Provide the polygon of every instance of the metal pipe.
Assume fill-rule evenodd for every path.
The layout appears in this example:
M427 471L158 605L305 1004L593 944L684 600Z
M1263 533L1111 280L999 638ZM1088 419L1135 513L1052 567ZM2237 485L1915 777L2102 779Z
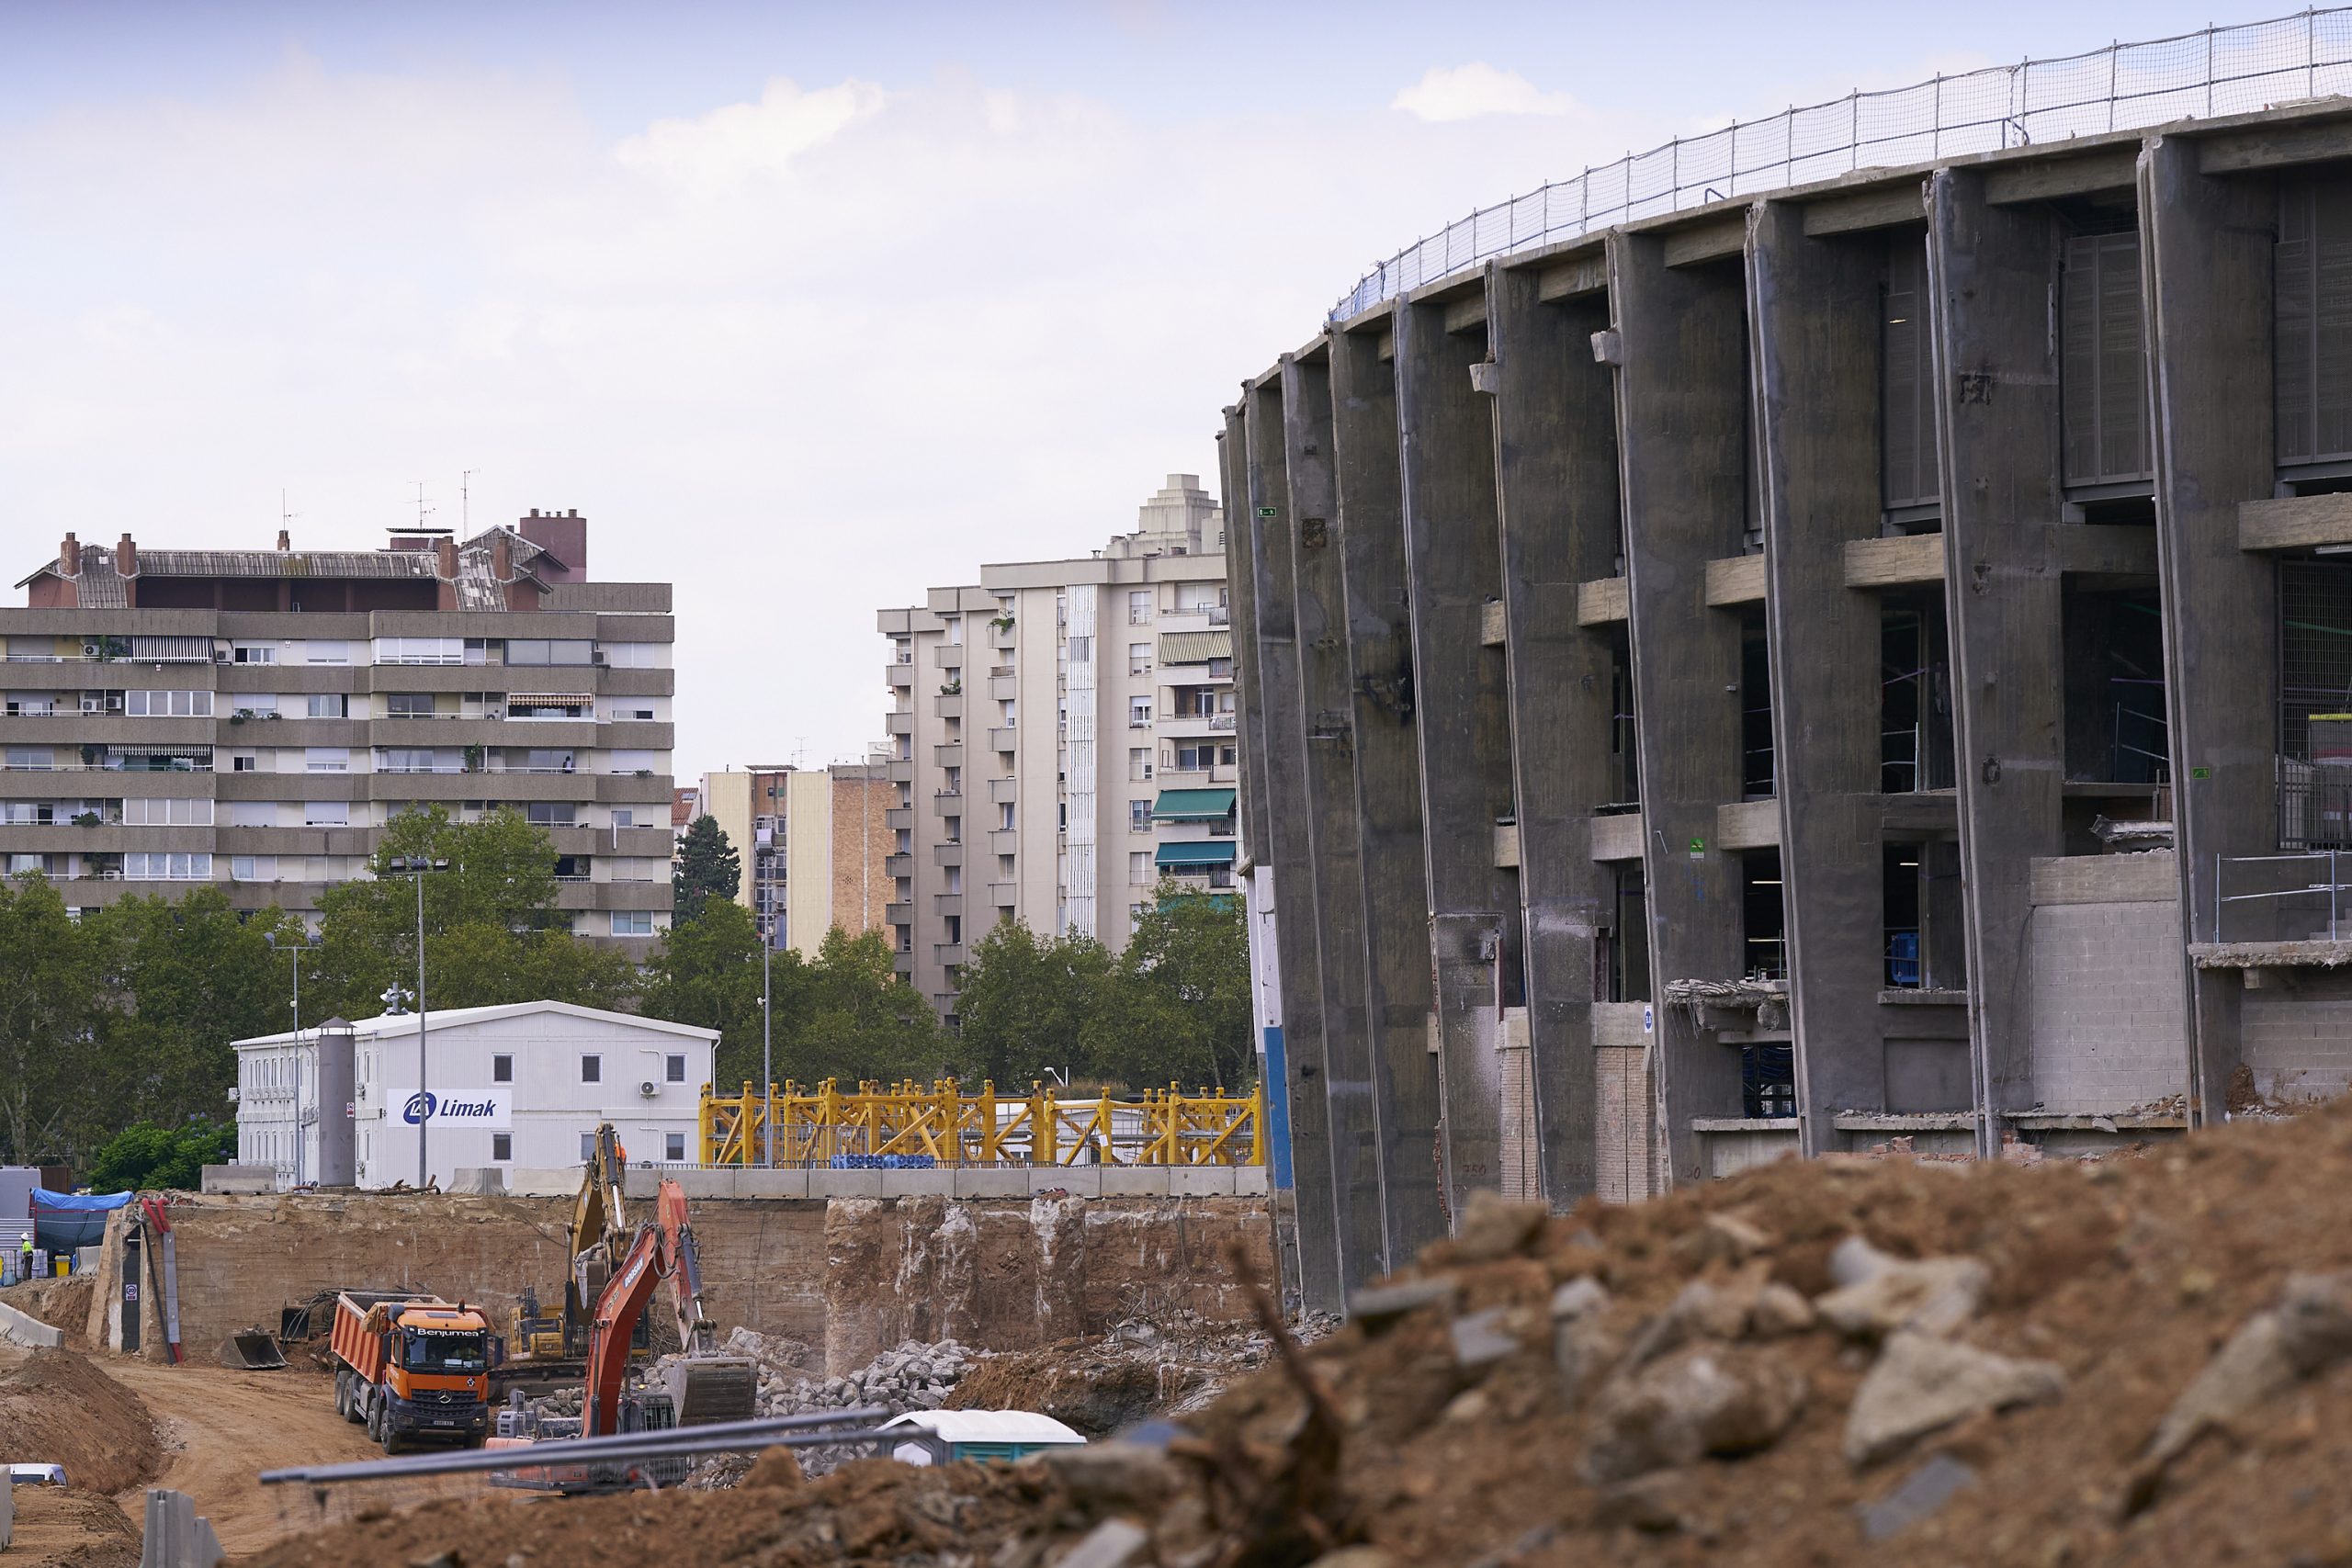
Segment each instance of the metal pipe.
M888 1418L888 1407L862 1406L843 1410L644 1432L548 1440L514 1450L462 1450L410 1458L289 1468L261 1472L262 1484L392 1479L400 1476L537 1468L548 1465L775 1446L802 1446L880 1437L879 1427L836 1430L842 1424Z

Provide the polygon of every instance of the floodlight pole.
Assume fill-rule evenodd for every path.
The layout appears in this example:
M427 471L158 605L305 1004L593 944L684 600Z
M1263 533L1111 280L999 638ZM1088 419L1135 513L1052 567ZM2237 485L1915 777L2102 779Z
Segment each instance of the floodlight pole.
M775 1167L774 1094L772 1069L772 994L771 964L774 933L772 924L763 924L761 931L763 955L763 1119L765 1166Z

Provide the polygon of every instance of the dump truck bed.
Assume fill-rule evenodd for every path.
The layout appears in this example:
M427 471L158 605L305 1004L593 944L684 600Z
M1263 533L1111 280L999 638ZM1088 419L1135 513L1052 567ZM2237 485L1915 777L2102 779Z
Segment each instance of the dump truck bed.
M334 1356L370 1383L380 1380L384 1371L382 1336L398 1310L415 1305L456 1310L456 1305L425 1292L344 1292L337 1294L331 1342Z

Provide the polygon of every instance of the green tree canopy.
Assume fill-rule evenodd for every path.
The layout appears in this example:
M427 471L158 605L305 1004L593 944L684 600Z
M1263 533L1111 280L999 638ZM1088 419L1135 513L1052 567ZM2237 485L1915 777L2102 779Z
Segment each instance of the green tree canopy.
M692 920L713 900L734 900L741 884L740 855L714 818L707 813L694 819L682 841L673 878L673 919Z
M787 1054L779 1047L777 1076L809 1084L831 1077L843 1081L914 1079L922 1082L946 1073L950 1065L949 1038L927 1001L896 971L890 945L878 931L852 937L836 926L828 933L808 973L807 1010Z
M106 955L97 932L70 918L57 891L39 874L0 880L0 952L8 972L0 983L0 1153L16 1164L71 1157L85 1139L108 1124L109 1107L91 1071L105 996Z
M373 1017L383 1011L382 992L397 982L405 993L415 989L417 874L392 872L389 863L399 857L446 862L447 868L423 874L426 1005L435 1010L549 999L606 1009L626 1006L636 991L635 969L620 951L574 941L557 902L556 853L548 833L508 807L467 824L453 821L443 807L404 812L390 822L371 863L375 877L341 884L321 895L322 950L318 962L320 1010L314 1013L306 988L305 1017Z
M230 1163L235 1156L237 1136L234 1125L197 1119L169 1126L144 1122L124 1128L96 1152L89 1169L89 1185L95 1193L110 1193L141 1190L198 1190L203 1165Z
M1007 1093L1022 1093L1051 1073L1091 1075L1094 1065L1082 1039L1087 1023L1110 1003L1114 964L1107 947L1083 933L1041 939L1018 919L997 923L972 947L956 1008L961 1025L958 1045L972 1072Z
M1152 904L1122 953L1105 1002L1088 1021L1084 1032L1090 1063L1101 1076L1139 1089L1178 1082L1187 1088L1221 1086L1235 1091L1255 1079L1250 970L1243 913L1238 897L1189 891L1171 879L1162 879Z
M743 1082L758 1083L761 1065L763 976L760 939L751 911L729 899L713 899L695 917L674 921L649 964L642 1008L648 1016L720 1031L714 1077L717 1093L731 1093ZM779 1056L798 1037L808 1016L812 983L810 968L796 951L786 949L771 953L767 976L774 1010L775 1046Z

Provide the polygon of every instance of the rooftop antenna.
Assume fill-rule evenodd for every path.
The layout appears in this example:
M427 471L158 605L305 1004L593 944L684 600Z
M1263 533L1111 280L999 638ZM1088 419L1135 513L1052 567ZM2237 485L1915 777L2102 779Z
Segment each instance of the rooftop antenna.
M300 515L292 513L288 508L288 491L281 488L281 510L280 520L282 525L288 524Z
M805 768L805 761L807 750L806 737L797 737L796 740L793 765L796 770Z
M428 502L424 493L425 480L413 481L417 490L417 527L421 530L427 526L427 520L435 509Z
M481 471L478 468L461 471L461 532L469 532L469 481L471 474Z

